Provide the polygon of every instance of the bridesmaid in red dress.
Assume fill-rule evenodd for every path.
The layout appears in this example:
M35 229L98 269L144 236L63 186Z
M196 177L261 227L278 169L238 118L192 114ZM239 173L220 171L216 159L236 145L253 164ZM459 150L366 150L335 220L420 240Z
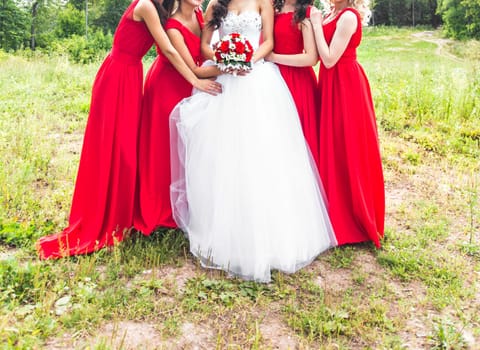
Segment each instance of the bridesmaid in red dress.
M220 89L217 83L206 80L199 80L185 64L180 56L170 43L166 34L161 25L160 18L166 18L168 12L155 0L134 0L123 14L114 36L112 50L104 61L97 74L93 85L90 111L87 124L69 219L69 226L62 232L43 237L36 243L40 258L47 259L89 253L122 240L126 232L132 227L136 178L138 128L141 108L143 77L142 58L155 41L163 52L190 83L202 90L215 92Z
M172 215L170 197L170 185L171 181L170 158L169 116L175 105L183 99L191 95L192 91L192 84L183 77L157 48L158 55L147 74L144 90L144 99L140 124L139 157L136 201L135 206L134 227L148 236L157 227L177 227ZM200 78L214 77L221 73L215 66L205 67L200 67L204 60L200 50L200 36L204 25L202 13L200 7L202 0L180 0L177 9L173 15L166 23L165 28L170 41L192 71ZM165 89L166 85L174 88Z
M313 67L318 62L318 57L313 30L310 21L304 19L310 17L312 0L275 0L274 5L276 12L274 20L274 48L272 52L266 59L277 64L294 100L300 119L305 138L309 146L314 159L318 166L318 117L316 97L317 81Z
M321 64L319 76L318 96L320 103L320 174L324 184L329 206L329 213L339 245L344 244L371 241L378 247L384 234L385 201L384 184L376 121L369 83L363 69L356 59L356 49L360 43L362 35L362 21L369 12L362 0L332 0L333 5L331 13L323 19L320 12L312 13L311 17Z

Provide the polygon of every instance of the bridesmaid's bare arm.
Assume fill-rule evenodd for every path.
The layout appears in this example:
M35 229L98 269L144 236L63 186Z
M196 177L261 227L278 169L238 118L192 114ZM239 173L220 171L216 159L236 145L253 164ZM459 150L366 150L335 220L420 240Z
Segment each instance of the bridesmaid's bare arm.
M201 67L197 66L190 53L182 35L177 29L167 29L167 34L172 44L178 52L187 65L197 77L202 78L210 78L218 76L223 73L215 66L209 66Z
M270 0L258 0L259 9L262 21L262 35L263 41L255 52L253 58L253 63L254 63L266 57L273 49L274 43L273 34L274 12L273 6Z
M154 5L148 0L139 0L134 10L134 19L144 21L157 44L162 52L182 76L193 86L198 89L209 93L215 95L221 92L221 85L213 81L200 79L192 72L179 54L170 42L168 37L162 26L158 15Z
M328 45L325 39L322 25L323 19L320 11L312 11L310 18L313 26L318 53L323 64L328 68L333 67L338 61L346 49L348 44L358 25L357 17L350 11L343 12L337 22L337 26L330 45Z
M290 66L302 67L307 66L311 66L315 65L318 61L318 56L313 29L311 22L307 19L306 19L300 23L302 32L303 40L304 52L299 54L279 54L272 52L265 58L269 61L280 64Z

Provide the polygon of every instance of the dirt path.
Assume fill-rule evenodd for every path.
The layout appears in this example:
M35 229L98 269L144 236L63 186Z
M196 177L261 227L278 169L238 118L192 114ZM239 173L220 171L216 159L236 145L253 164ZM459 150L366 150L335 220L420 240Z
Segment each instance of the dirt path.
M444 46L453 40L443 38L439 38L434 31L423 31L425 32L414 33L413 36L421 40L428 42L433 43L437 45L437 49L435 50L435 54L452 60L456 62L461 62L463 60L444 49Z

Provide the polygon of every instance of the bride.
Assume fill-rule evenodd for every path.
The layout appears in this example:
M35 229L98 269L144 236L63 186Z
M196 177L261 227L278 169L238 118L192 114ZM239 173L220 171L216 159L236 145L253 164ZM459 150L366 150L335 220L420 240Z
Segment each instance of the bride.
M210 42L214 30L218 29L220 38L235 31L247 37L255 49L253 69L246 75L223 74L216 80L223 85L223 93L215 97L199 91L178 105L171 114L172 158L172 206L176 222L188 236L192 253L199 258L203 266L225 270L229 274L256 281L269 282L271 269L292 273L314 260L317 255L337 244L328 216L317 171L305 141L292 97L276 66L262 59L273 49L273 9L270 0L212 0L206 12L207 25L202 34L202 47L209 57L213 57Z

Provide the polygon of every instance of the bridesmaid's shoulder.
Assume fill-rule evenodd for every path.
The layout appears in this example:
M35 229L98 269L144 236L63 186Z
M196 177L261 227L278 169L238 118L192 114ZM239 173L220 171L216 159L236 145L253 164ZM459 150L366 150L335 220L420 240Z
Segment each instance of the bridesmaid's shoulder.
M347 8L344 12L340 14L338 21L343 23L350 26L351 25L356 25L358 20L359 15L357 10L353 8Z
M342 16L346 16L352 18L356 18L360 17L360 12L356 9L352 7L347 7L341 15Z

